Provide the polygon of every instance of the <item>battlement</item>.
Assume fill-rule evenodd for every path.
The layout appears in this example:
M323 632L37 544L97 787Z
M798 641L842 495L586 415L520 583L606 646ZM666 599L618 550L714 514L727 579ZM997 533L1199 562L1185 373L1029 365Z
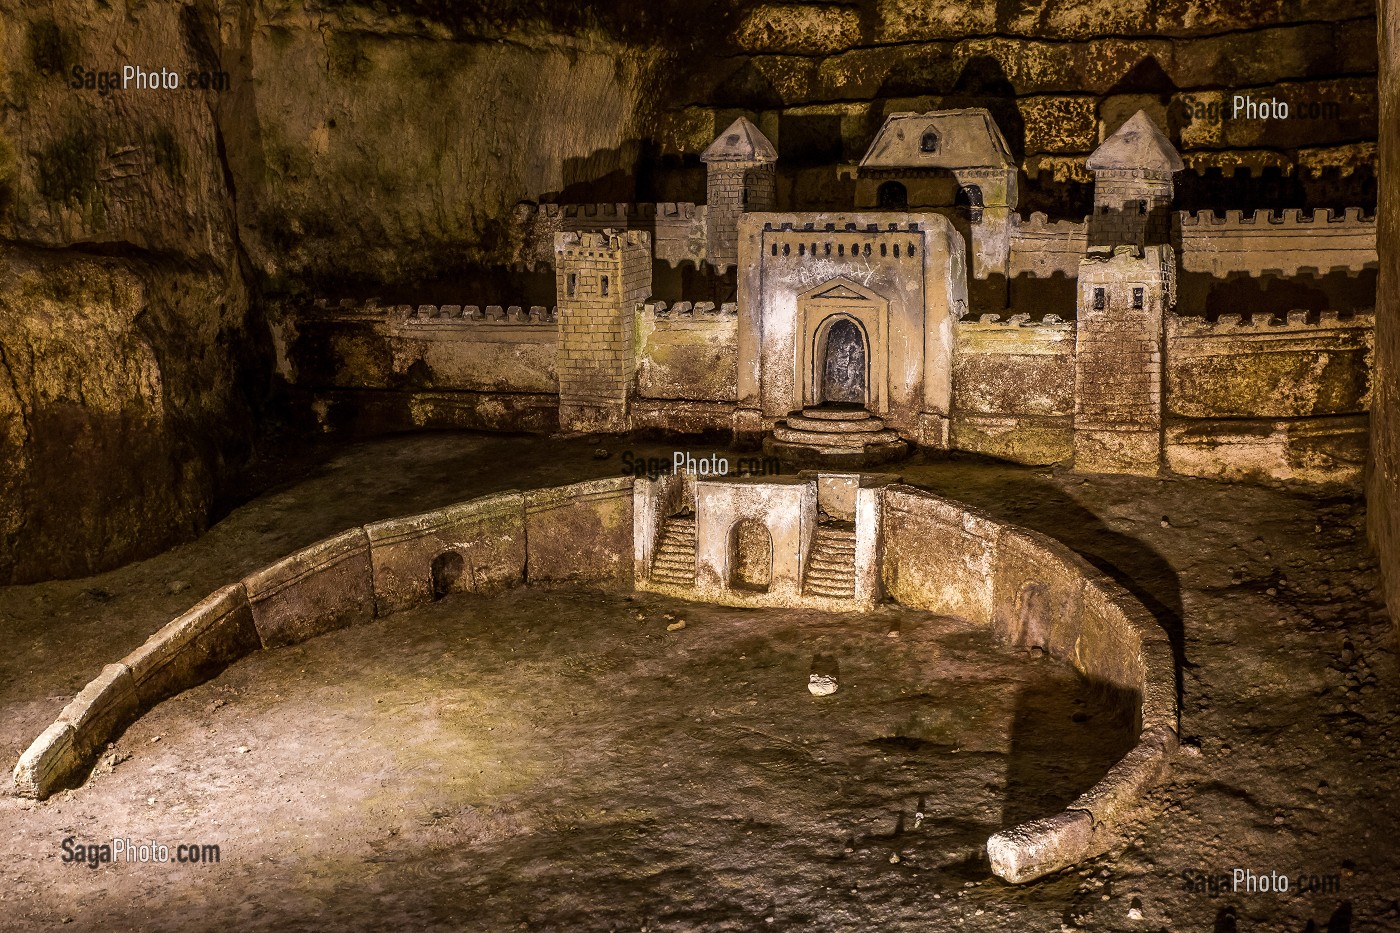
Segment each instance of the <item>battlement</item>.
M1357 312L1348 314L1335 311L1317 311L1295 310L1283 315L1268 313L1221 314L1215 321L1203 317L1168 314L1167 326L1170 336L1193 337L1257 334L1274 335L1331 330L1372 330L1376 319L1372 311Z
M644 303L643 308L644 316L656 319L713 318L738 317L738 303L727 302L717 306L714 302L699 302L693 303L684 301L668 306L665 301Z
M556 235L555 248L556 255L575 257L581 255L593 256L601 252L610 258L615 258L617 253L628 246L651 251L651 235L646 231L605 229L600 231L571 231L561 232Z
M1212 210L1197 213L1179 212L1180 222L1184 234L1204 230L1218 231L1223 228L1274 229L1281 227L1301 227L1313 232L1323 229L1364 229L1374 231L1377 222L1374 215L1365 215L1360 207L1350 207L1339 217L1330 208L1307 212L1297 208L1277 211L1256 211L1226 210L1223 217Z
M697 216L697 204L689 202L630 203L609 203L557 205L541 205L562 211L562 216L567 220L585 220L589 222L603 222L614 220L623 225L656 219L691 220Z
M362 303L349 299L344 299L333 305L326 299L316 299L313 306L317 313L355 320L379 320L407 326L486 323L490 324L557 325L557 308L540 306L485 306L444 304L440 305L380 305L375 298Z
M1024 218L1018 213L1011 213L1011 226L1013 234L1053 236L1067 238L1085 235L1088 223L1084 220L1076 221L1064 220L1050 221L1045 213L1036 211L1030 214L1028 218Z
M979 316L977 320L963 318L958 321L958 328L975 328L998 329L1036 327L1057 327L1071 329L1075 326L1073 321L1067 321L1057 314L1046 313L1037 318L1028 313L1012 314L1004 320L1000 314L988 313Z
M486 306L483 310L480 306L468 305L425 305L415 307L406 305L396 306L396 319L407 326L484 323L556 325L558 320L558 307L530 306L528 310L520 306Z

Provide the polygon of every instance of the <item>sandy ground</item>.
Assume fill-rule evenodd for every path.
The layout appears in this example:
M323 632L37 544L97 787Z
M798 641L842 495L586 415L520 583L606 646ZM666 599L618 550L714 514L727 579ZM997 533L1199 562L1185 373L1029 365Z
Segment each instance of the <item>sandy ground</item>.
M740 612L632 596L525 590L485 602L461 598L241 662L216 680L162 705L130 729L88 785L42 804L0 799L0 826L13 855L0 870L0 928L99 929L397 928L544 929L1400 930L1394 633L1377 602L1377 572L1365 549L1359 500L1191 481L1104 479L960 460L898 465L906 479L1061 538L1130 587L1154 610L1181 650L1185 749L1121 846L1079 870L1016 889L990 876L980 847L990 830L1056 808L1100 774L1124 739L1113 714L1054 661L1030 659L957 622L892 608L872 616ZM97 578L0 590L0 751L9 763L89 678L202 595L294 548L352 524L493 492L616 474L622 452L668 457L675 445L609 444L609 458L593 459L597 442L439 435L384 440L337 451L234 512L199 541ZM110 865L95 871L61 861L63 837L95 841L111 836L221 844L217 866ZM1282 894L1189 889L1182 874L1227 875L1236 868L1317 877L1328 890ZM804 691L815 654L840 663L842 691L821 702ZM688 620L683 632L666 633L666 613Z

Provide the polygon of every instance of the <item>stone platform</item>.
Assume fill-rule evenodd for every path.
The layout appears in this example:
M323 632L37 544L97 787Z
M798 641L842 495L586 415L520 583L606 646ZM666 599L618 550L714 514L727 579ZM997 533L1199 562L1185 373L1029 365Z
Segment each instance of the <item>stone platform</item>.
M886 428L882 420L863 408L828 406L806 408L777 423L771 435L764 440L764 452L794 465L854 468L869 467L901 459L909 453L909 445L893 430Z

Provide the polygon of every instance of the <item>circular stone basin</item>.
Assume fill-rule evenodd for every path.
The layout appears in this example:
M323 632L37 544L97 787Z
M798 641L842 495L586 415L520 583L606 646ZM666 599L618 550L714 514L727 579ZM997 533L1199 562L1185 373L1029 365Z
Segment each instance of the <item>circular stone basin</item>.
M95 906L117 928L133 903L158 905L130 915L152 928L178 928L181 908L217 913L236 928L279 927L290 921L358 929L368 918L408 927L571 929L762 929L768 917L787 928L931 930L957 914L964 882L991 878L982 848L991 832L1056 812L1103 776L1134 742L1123 707L1058 662L999 644L985 628L896 607L860 616L788 610L739 610L642 595L521 588L493 598L458 596L288 648L252 654L212 681L161 704L133 725L79 795L31 814L35 838L60 838L79 806L85 834L219 843L223 855L215 871L112 871ZM91 881L54 859L44 863L55 885L90 892ZM830 697L813 697L807 679L815 670L836 674L839 690Z

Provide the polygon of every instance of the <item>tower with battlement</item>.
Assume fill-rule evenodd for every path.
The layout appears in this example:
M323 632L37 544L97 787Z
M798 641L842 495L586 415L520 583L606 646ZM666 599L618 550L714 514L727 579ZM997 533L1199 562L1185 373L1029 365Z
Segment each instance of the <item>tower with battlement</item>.
M630 428L630 405L635 392L636 358L636 317L651 291L651 237L645 230L557 233L555 244L559 334L557 362L560 428L568 432L622 432Z
M776 150L760 130L746 118L740 117L702 153L701 159L707 166L707 261L721 271L737 264L737 229L739 216L744 213L769 211L776 208Z
M1162 469L1163 423L1164 318L1175 302L1176 257L1169 241L1173 173L1183 167L1178 154L1146 114L1140 111L1097 149L1086 163L1096 172L1095 211L1089 222L1087 252L1078 269L1073 453L1077 471L1155 475Z

